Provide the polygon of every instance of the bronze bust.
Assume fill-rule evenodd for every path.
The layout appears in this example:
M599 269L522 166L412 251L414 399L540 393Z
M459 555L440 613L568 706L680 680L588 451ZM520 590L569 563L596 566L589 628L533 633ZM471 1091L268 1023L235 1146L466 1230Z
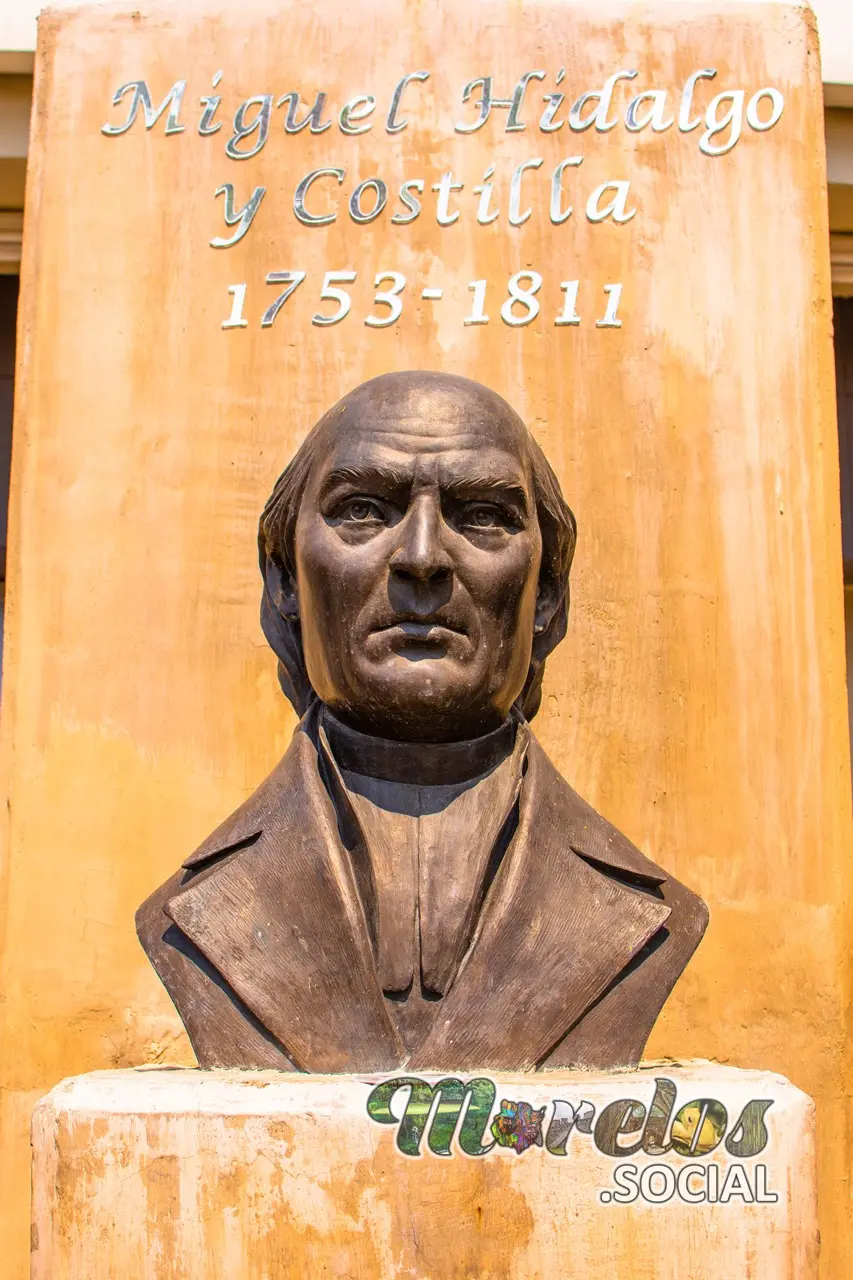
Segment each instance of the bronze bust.
M545 659L565 634L576 526L550 465L516 413L493 391L461 377L412 371L378 377L349 393L318 422L279 480L261 517L262 625L277 658L282 687L302 717L286 755L270 776L137 912L138 936L183 1019L200 1065L309 1071L524 1069L573 1066L605 1068L636 1063L664 1002L704 933L705 903L646 857L580 798L558 774L527 727L539 705Z

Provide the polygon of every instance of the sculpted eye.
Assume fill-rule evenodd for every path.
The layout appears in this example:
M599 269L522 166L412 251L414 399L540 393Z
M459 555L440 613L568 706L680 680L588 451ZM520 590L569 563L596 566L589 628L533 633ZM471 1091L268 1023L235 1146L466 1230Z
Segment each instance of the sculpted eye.
M338 512L339 519L346 522L363 524L367 523L384 522L384 513L378 504L365 498L354 498L345 503Z
M498 507L488 504L480 504L467 508L463 514L462 523L467 527L477 529L487 529L504 526L506 522L504 515Z

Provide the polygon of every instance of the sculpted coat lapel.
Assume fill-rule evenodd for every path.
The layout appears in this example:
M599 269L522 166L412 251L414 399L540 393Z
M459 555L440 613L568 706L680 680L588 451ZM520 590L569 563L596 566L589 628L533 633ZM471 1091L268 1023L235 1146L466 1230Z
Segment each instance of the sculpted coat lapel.
M507 1069L578 1065L602 1068L636 1062L661 1007L704 932L708 914L701 900L652 863L571 790L530 735L514 836L487 891L471 941L422 1041L408 1059L377 979L375 887L360 827L317 742L316 718L309 712L276 770L136 913L139 938L184 1021L201 1066L265 1067L320 1072L390 1070L403 1065L424 1070Z

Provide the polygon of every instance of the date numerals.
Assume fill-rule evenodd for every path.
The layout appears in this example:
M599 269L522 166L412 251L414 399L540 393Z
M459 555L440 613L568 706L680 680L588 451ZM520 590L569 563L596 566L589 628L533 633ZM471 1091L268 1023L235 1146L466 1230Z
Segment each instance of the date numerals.
M530 324L540 313L540 303L537 296L544 280L539 273L531 270L521 270L508 280L506 300L500 305L500 318L508 326L518 328ZM560 282L560 288L565 294L564 306L553 322L557 326L579 326L583 318L576 312L580 280ZM469 282L468 288L473 294L472 310L463 322L465 326L488 324L490 318L486 311L487 280L483 279ZM604 285L607 300L606 309L602 318L595 321L597 328L621 328L622 323L617 314L622 290L622 283Z
M535 320L541 309L539 296L543 283L542 274L525 268L508 278L506 296L498 305L501 322L512 328L521 328ZM364 324L373 328L386 328L398 321L403 309L403 292L408 282L401 272L387 271L375 275L373 309L364 319ZM350 314L352 303L351 293L341 286L356 283L356 271L331 271L325 273L319 297L328 307L313 314L311 323L320 327L336 326ZM268 272L265 284L280 287L277 295L263 313L260 323L262 328L272 327L280 311L306 278L305 271ZM560 281L559 287L564 296L560 310L552 322L556 326L578 326L583 322L578 310L579 280ZM463 320L464 327L491 323L487 308L488 280L481 279L469 282L468 289L472 296L470 313ZM621 328L622 322L618 315L623 285L619 282L602 286L605 298L603 315L594 321L596 328ZM230 313L220 327L225 330L249 327L244 312L248 284L241 283L228 286L231 303ZM423 289L421 298L439 301L443 296L443 289Z
M400 295L406 284L406 278L399 272L390 271L377 274L374 281L374 306L388 309L365 317L364 323L370 327L383 328L395 323L402 312L402 301ZM349 313L353 302L349 292L338 286L355 283L357 276L356 271L330 271L325 274L319 300L335 304L332 310L314 313L311 323L321 327L339 324ZM306 278L305 271L268 272L265 284L285 286L264 312L261 319L261 328L271 328L280 310ZM228 286L228 293L232 299L230 315L222 322L221 329L232 329L249 327L244 315L247 283ZM379 288L387 282L391 287Z

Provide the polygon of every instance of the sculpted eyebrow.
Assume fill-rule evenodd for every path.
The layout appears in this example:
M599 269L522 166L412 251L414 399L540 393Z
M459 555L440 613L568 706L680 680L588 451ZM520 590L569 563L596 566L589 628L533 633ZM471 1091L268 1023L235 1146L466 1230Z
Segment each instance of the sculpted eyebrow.
M512 501L526 512L528 507L528 496L524 487L516 481L484 473L472 473L447 478L442 481L441 489L455 496L463 497L471 495L486 496L491 493Z
M412 476L404 470L383 464L371 464L363 467L353 466L344 466L333 469L326 478L323 487L327 489L343 484L362 485L376 483L397 489L411 487Z
M529 498L523 485L515 480L483 472L472 471L464 474L442 477L440 483L441 491L454 499L499 497L512 502L524 513L528 512ZM323 492L330 492L339 486L378 487L399 492L411 488L413 477L407 470L383 463L371 463L364 466L352 465L335 467L323 481Z

